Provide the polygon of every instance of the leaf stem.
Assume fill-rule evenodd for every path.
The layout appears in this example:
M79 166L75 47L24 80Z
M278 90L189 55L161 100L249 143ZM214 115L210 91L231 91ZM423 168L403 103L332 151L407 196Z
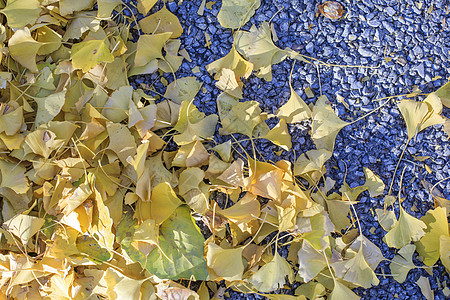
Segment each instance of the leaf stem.
M393 174L390 186L388 193L388 195L391 195L393 185L394 179L395 181L395 176L398 169L400 163L407 147L411 139L408 139L406 144L397 163L396 167Z

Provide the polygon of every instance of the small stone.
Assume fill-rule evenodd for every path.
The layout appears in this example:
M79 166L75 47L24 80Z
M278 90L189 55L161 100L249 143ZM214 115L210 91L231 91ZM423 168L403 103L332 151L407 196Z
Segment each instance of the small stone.
M390 7L386 7L384 10L388 15L392 17L393 16L396 14L396 10L394 8Z
M309 42L306 46L306 51L311 54L314 52L314 44L313 42Z
M415 68L419 75L420 76L423 78L425 77L425 68L423 63L420 64Z
M359 48L358 51L361 56L366 57L371 57L375 55L375 53L370 50L363 48Z

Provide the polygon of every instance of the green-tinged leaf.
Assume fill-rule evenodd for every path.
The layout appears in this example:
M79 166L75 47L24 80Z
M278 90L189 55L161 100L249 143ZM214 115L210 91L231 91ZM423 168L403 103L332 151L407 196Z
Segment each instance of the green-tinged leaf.
M285 283L287 278L290 283L293 279L293 272L292 268L287 261L283 258L275 251L275 254L270 262L264 265L255 273L249 278L249 282L259 291L264 292L271 292L279 288L283 287Z
M348 124L347 122L343 121L336 115L328 101L327 96L321 96L317 101L313 109L312 114L312 122L311 137L315 144L318 149L325 149L331 151L333 151L335 141L336 137L340 130Z
M152 251L147 258L147 263L146 268L150 273L162 278L176 280L181 278L199 280L206 280L208 276L206 261L203 254L203 245L205 241L199 229L194 222L190 214L190 209L186 206L179 206L176 210L160 227L160 233L159 242L161 250L157 248Z
M183 28L180 23L176 15L172 14L165 6L160 10L152 14L151 15L140 20L139 23L142 31L147 34L158 34L162 33L171 32L172 34L169 38L176 38L180 37L183 32Z
M90 259L95 262L100 263L108 261L112 258L112 254L106 249L101 247L96 240L92 237L88 235L82 235L77 238L76 242L76 246L79 252L85 255Z
M402 100L398 105L401 113L406 122L408 134L408 139L412 139L417 133L430 126L444 123L444 118L440 114L442 110L442 104L440 99L435 93L431 93L424 101L420 102L413 100Z
M258 29L254 24L251 28L249 32L241 31L237 31L235 38L236 49L246 58L253 64L255 70L257 71L256 76L263 78L267 81L272 81L272 64L277 64L284 60L287 56L286 51L279 48L273 43L271 31L269 23L263 22Z
M84 72L87 72L98 64L104 62L109 63L114 61L114 57L106 44L105 40L89 40L74 44L71 49L71 57L73 66L80 69Z
M37 18L38 18L41 11L41 8L39 0L8 0L5 8L1 11L7 18L7 23L10 27L17 28L25 27L27 24L33 25Z
M426 228L426 224L422 221L413 217L404 210L400 204L400 215L398 221L394 225L387 233L384 238L384 242L385 241L389 247L393 247L399 249L403 247L412 241L418 241L421 237L425 235L424 229Z
M298 258L299 268L298 275L303 278L304 282L308 282L315 278L327 265L327 263L325 259L324 254L316 250L307 240L303 240L302 246L298 253Z
M19 238L24 246L27 246L28 242L32 237L34 235L40 230L42 226L45 222L45 219L27 215L23 214L20 214L15 216L11 219L4 223L8 232L14 235Z
M413 262L412 259L413 254L416 248L414 244L407 244L399 250L397 255L395 255L391 262L390 267L391 273L393 277L397 282L402 283L404 282L410 270L416 267Z
M218 21L222 27L227 28L236 29L246 24L260 6L261 2L260 0L222 0L222 6L217 16Z
M363 168L366 180L364 186L366 186L368 190L371 197L376 197L382 195L384 191L385 187L385 185L382 180L369 169L367 168Z
M172 34L171 32L165 32L165 33L149 35L141 35L137 43L137 47L136 54L134 62L134 67L139 67L147 65L151 61L158 58L163 59L162 50L165 44Z
M245 247L231 248L223 248L213 243L209 243L206 257L207 261L208 268L212 269L216 276L220 277L227 281L241 280L244 271L244 267L242 253Z
M65 102L65 98L66 91L61 92L52 94L44 98L34 98L38 106L35 122L35 126L36 128L43 124L53 120L54 117L59 114Z
M428 266L431 266L435 264L439 258L440 254L440 237L443 236L449 237L449 232L448 223L445 209L441 207L438 207L433 210L429 210L421 219L426 225L425 234L419 241L415 242L417 253L423 257L423 263Z
M423 276L420 276L416 283L419 287L422 293L422 294L426 299L427 300L433 300L435 299L433 290L431 290L430 282L428 278Z
M169 99L178 104L180 104L184 101L191 102L195 97L200 90L202 84L198 81L196 77L184 77L175 80L168 85L165 93L163 98Z
M36 57L37 53L43 44L34 40L31 36L30 30L28 28L24 28L16 31L8 41L9 53L13 59L14 59L18 62L23 66L27 68L34 73L38 73L38 69L36 63Z
M117 227L116 234L116 238L117 242L121 245L121 247L125 252L128 257L135 262L139 262L143 268L145 267L147 259L145 255L134 247L132 246L133 238L137 225L137 220L133 219L133 212L129 211L129 212L123 214L123 217Z
M287 126L286 121L282 119L280 119L279 123L264 136L264 138L269 140L273 143L279 146L284 149L284 150L289 151L292 146L291 136L290 135Z
M360 298L350 289L346 286L335 279L333 279L334 283L334 286L332 292L329 297L330 300L343 300L341 299L350 300L359 300Z

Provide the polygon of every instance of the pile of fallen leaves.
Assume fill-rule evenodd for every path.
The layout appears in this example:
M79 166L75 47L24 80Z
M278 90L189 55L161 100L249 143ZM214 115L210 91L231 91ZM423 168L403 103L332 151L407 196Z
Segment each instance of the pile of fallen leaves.
M353 207L360 193L368 191L371 197L382 197L386 186L371 170L365 169L366 183L351 189L345 182L338 193L329 193L335 183L325 177L324 163L331 157L336 135L346 124L334 112L329 101L322 95L314 105L307 106L291 86L291 98L273 115L263 113L256 101L242 101L242 80L253 73L271 81L271 66L288 58L308 63L307 59L291 50L278 48L273 42L270 24L264 23L247 31L236 30L233 47L227 55L207 66L223 93L217 98L218 115L205 115L194 106L193 100L202 87L195 77L176 78L157 99L129 85L128 76L155 73L173 75L188 56L178 39L183 30L177 17L165 8L148 15L157 0L137 1L138 11L147 16L134 25L143 32L136 43L132 41L128 22L119 22L125 5L119 0L0 0L2 20L0 27L1 50L0 99L0 178L1 220L0 299L206 299L223 296L223 284L238 291L264 293L270 299L313 299L327 295L332 299L357 299L351 288L376 286L379 281L374 271L384 258L379 248L362 235L361 225ZM391 263L392 276L401 283L414 266L412 256L416 250L426 266L433 266L439 260L450 270L450 241L447 218L449 211L448 200L436 197L436 207L419 220L408 214L402 206L402 196L393 197L389 190L384 209L375 210L381 225L387 231L385 243L400 250ZM294 163L282 159L274 164L257 160L250 153L235 160L239 140L216 144L213 139L220 119L220 135L268 139L280 147L280 153L293 145L286 125L311 120L311 136L318 149L301 154ZM402 100L398 105L406 121L409 140L426 127L447 122L440 114L443 106L450 103L450 87L446 85L422 101ZM259 1L224 1L218 19L222 26L235 29L247 21L259 6ZM269 294L293 281L302 283L293 296ZM288 258L281 257L276 249L290 244ZM265 121L276 117L279 123L271 130ZM191 281L203 281L195 291L188 288ZM401 209L398 219L392 209L396 204ZM197 226L205 223L203 231ZM177 147L166 147L173 142Z

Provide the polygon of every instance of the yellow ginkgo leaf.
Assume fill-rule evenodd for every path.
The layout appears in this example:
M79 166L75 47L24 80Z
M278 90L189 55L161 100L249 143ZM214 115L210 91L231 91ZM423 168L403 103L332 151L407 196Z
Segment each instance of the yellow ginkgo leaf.
M98 64L104 62L109 63L114 61L114 57L105 42L105 40L88 40L73 45L71 51L71 57L73 66L80 69L84 72L87 72Z
M23 114L23 110L22 106L15 109L12 107L4 103L0 103L0 133L5 132L6 135L10 136L16 134L21 128L23 124L24 120Z
M318 150L310 150L305 153L302 153L298 158L294 164L294 175L299 175L308 174L312 172L319 172L321 176L326 173L326 169L324 165L327 160L331 158L332 152L324 149Z
M138 0L137 2L137 6L138 10L141 14L146 15L150 10L158 1L159 0Z
M422 221L413 217L404 210L400 204L400 213L398 221L394 225L383 238L389 247L393 247L399 249L403 247L412 241L418 241L421 237L425 235L424 229L428 226Z
M239 52L253 64L255 70L257 71L256 76L263 78L267 81L272 81L272 64L277 64L284 60L287 56L287 52L279 48L273 43L271 30L268 22L263 22L258 29L254 24L251 28L249 32L243 31L238 31L235 36L236 48Z
M293 87L292 88L291 75L289 78L290 92L291 94L289 100L282 106L277 110L276 114L280 119L284 119L288 123L297 123L307 119L311 118L312 114L312 111L299 95L295 91Z
M442 263L445 267L446 268L447 272L450 272L450 237L448 236L442 235L440 238L440 259Z
M37 53L43 44L38 42L31 37L30 31L27 27L16 31L13 35L8 42L9 52L12 58L31 71L37 74L38 70L36 63L36 57Z
M441 100L443 105L450 108L450 82L447 82L447 83L438 89L435 93L440 99Z
M298 252L298 258L299 268L298 275L303 278L304 282L308 282L315 278L327 265L327 263L324 257L324 254L319 252L310 244L308 240L303 240L301 248Z
M52 120L55 116L59 114L65 102L66 90L61 92L52 94L44 98L34 98L38 106L35 122L36 128L43 124L48 122Z
M126 118L127 118L127 111L129 111L129 104L132 100L133 88L130 86L123 86L113 92L109 98L104 106L102 113L108 119L113 122L120 122Z
M356 255L352 258L348 260L344 261L340 261L332 264L333 269L335 270L336 276L344 280L365 288L369 288L373 285L378 285L379 281L374 272L369 265L364 257L362 248L360 248Z
M417 133L430 126L444 123L444 118L440 114L442 110L442 104L440 98L434 93L430 93L424 101L420 102L413 100L404 100L397 104L402 115L405 120L407 127L408 135L408 139L412 139Z
M127 161L129 156L135 156L137 149L135 139L129 130L126 126L119 123L113 123L109 122L106 127L109 137L110 142L107 148L108 149L113 151L124 165L128 165Z
M374 209L377 215L378 221L380 225L385 231L389 231L394 225L397 221L397 219L393 210L378 209Z
M52 53L57 50L61 45L62 36L47 26L43 26L36 29L36 40L42 44L41 48L38 50L37 54L40 55L47 55Z
M5 188L9 188L13 190L16 194L22 194L26 193L29 188L28 182L25 176L26 169L22 165L18 165L8 162L4 160L0 160L0 175L1 173L0 182L0 193L3 194L2 189Z
M28 242L32 237L35 234L40 230L45 221L44 219L23 214L19 214L14 217L6 222L4 224L9 232L13 234L19 238L22 242L25 247Z
M169 99L178 104L182 104L183 101L187 101L190 104L200 90L202 85L200 81L198 81L196 77L184 77L176 79L167 86L166 91L163 98ZM190 110L196 107L192 104Z
M414 244L407 244L399 250L397 255L395 255L391 262L390 267L391 273L393 277L397 282L402 283L404 282L410 270L416 267L413 262L412 259L413 254L416 248Z
M256 197L250 193L246 193L237 203L232 206L228 208L223 210L217 208L217 213L225 217L231 221L235 223L247 223L253 220L260 215L260 204Z
M140 26L142 31L147 34L158 34L168 32L172 32L171 38L176 38L180 37L183 32L183 28L180 23L177 16L172 13L164 6L161 10L152 14L149 16L142 19L138 22Z
M166 182L162 182L155 187L152 191L151 198L151 211L152 219L155 219L156 224L160 224L164 222L168 218L172 215L176 208L182 204L181 200L177 196L170 185Z
M139 67L147 65L151 61L158 58L163 58L162 51L164 45L171 36L173 34L170 32L166 32L164 33L148 35L141 35L137 43L137 47L136 54L134 62L134 67Z
M347 122L343 121L336 115L328 101L327 96L321 96L317 101L313 109L312 114L312 122L311 137L316 145L317 149L325 149L331 151L333 151L335 141L336 137L340 130L348 124Z
M271 261L264 265L255 273L249 278L249 282L260 292L271 292L275 290L284 286L287 278L290 283L293 279L293 272L292 268L287 261L283 258L276 252Z
M385 187L385 185L382 180L369 169L368 168L364 168L363 170L365 175L366 180L364 185L368 190L371 197L376 197L382 195L384 191Z
M287 126L286 122L284 119L280 119L278 124L265 135L264 138L270 140L270 141L284 149L284 150L289 151L292 146L291 136L290 135Z
M8 26L15 28L19 28L24 27L29 24L33 25L37 18L38 18L41 11L40 0L8 0L5 8L0 12L7 16L7 20Z
M123 3L122 2L121 0L97 0L98 10L97 17L99 18L106 19L111 17L111 14L114 9L119 5Z
M217 16L218 21L222 27L227 28L236 29L246 24L260 6L261 2L260 0L222 0L222 6Z
M228 69L232 70L235 74L236 78L247 78L250 76L253 69L253 64L245 60L236 50L234 46L233 46L229 53L223 57L211 63L206 66L207 71L211 74L217 73L215 79L217 80L219 78L219 74L222 69Z
M227 281L241 280L244 271L244 267L242 255L242 251L244 250L244 247L232 248L223 248L213 243L209 243L207 252L206 256L208 268L212 269L217 276Z
M441 207L438 207L433 210L429 210L421 219L426 225L425 234L419 241L415 242L416 248L417 246L416 252L423 257L423 263L428 266L431 266L435 264L439 258L440 254L440 237L443 236L449 237L449 232L448 223L445 209Z
M69 0L60 0L59 3L59 10L62 16L68 15L73 13L76 12L88 9L92 7L94 3L94 0L79 0L75 1Z
M343 284L338 281L337 279L333 278L334 284L334 285L333 289L329 297L330 300L340 300L344 299L349 300L359 300L360 298L353 291Z

